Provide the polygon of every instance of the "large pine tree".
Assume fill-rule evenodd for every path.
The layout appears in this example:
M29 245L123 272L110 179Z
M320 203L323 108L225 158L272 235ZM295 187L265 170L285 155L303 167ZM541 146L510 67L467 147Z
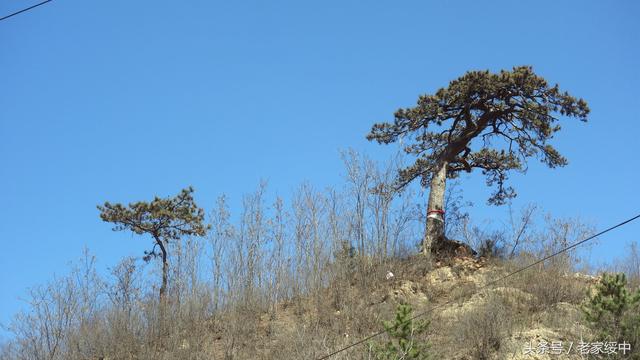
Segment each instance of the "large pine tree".
M586 102L560 90L558 85L550 86L545 79L535 74L530 66L522 66L495 74L488 71L471 71L451 82L448 87L439 89L435 94L420 96L415 107L396 110L394 123L379 123L374 125L367 138L386 145L403 139L405 152L416 157L415 162L399 172L398 186L402 187L420 177L423 186L430 186L422 251L428 253L437 250L444 239L444 199L446 180L457 177L461 171L470 172L474 169L479 169L486 175L487 186L495 186L495 190L489 200L490 204L499 205L516 195L515 190L506 184L510 170L525 171L527 167L527 158L535 156L551 168L567 165L567 161L554 147L547 143L560 128L558 122L561 116L577 118L585 122L590 111Z

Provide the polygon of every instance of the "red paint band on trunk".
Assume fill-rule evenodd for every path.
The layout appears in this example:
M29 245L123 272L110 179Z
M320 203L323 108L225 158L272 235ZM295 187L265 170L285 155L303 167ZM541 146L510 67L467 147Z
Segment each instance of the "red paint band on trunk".
M432 213L436 213L443 214L446 212L443 210L429 210L427 213L427 215Z

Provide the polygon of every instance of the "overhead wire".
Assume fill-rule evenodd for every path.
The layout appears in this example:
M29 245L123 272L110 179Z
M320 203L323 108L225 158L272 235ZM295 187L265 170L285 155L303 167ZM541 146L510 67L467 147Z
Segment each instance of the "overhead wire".
M50 2L54 0L46 0L31 6L15 12L5 16L1 17L0 20L1 21L5 20L9 18L28 11L35 8Z

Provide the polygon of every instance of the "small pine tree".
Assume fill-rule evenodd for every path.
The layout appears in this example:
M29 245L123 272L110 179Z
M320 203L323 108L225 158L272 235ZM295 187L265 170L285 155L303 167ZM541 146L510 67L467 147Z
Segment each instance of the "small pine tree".
M582 309L586 319L597 333L598 341L609 341L626 342L631 344L632 354L626 354L625 358L640 359L640 316L640 289L631 294L627 288L627 281L624 273L610 274L604 273L594 292L588 298Z
M100 210L100 216L103 221L115 224L114 231L129 230L140 235L147 234L153 238L154 244L151 251L145 251L144 261L149 261L155 258L162 258L162 281L159 293L160 301L164 302L168 284L169 265L168 258L169 245L185 236L204 236L211 226L204 223L204 210L197 206L192 195L195 190L191 187L184 189L176 197L164 198L155 197L151 202L138 201L125 206L118 203L114 204L107 202L96 207Z
M429 352L429 347L426 341L419 339L424 335L428 328L429 322L424 320L418 321L413 321L412 316L412 308L408 305L399 305L396 311L395 321L384 321L383 325L390 339L384 345L376 344L371 344L372 352L375 360L396 360L400 359L413 360L424 360L430 358Z

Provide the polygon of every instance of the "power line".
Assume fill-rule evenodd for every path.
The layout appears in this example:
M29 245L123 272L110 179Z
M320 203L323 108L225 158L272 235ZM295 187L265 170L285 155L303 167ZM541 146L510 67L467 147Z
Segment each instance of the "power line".
M478 292L510 277L544 262L549 259L574 248L599 236L633 221L640 218L640 214L608 228L598 233L564 248L556 252L542 258L526 266L506 275L496 280L487 283L477 289L474 293ZM370 340L387 332L387 330L385 329L349 345L317 359L318 360L324 360ZM410 318L407 322L412 321L425 315L430 313L436 309L448 305L461 298L461 295L445 302L430 308Z
M29 7L18 11L0 18L0 21L4 20L19 14L30 10L34 8L38 7L54 0L47 0Z

